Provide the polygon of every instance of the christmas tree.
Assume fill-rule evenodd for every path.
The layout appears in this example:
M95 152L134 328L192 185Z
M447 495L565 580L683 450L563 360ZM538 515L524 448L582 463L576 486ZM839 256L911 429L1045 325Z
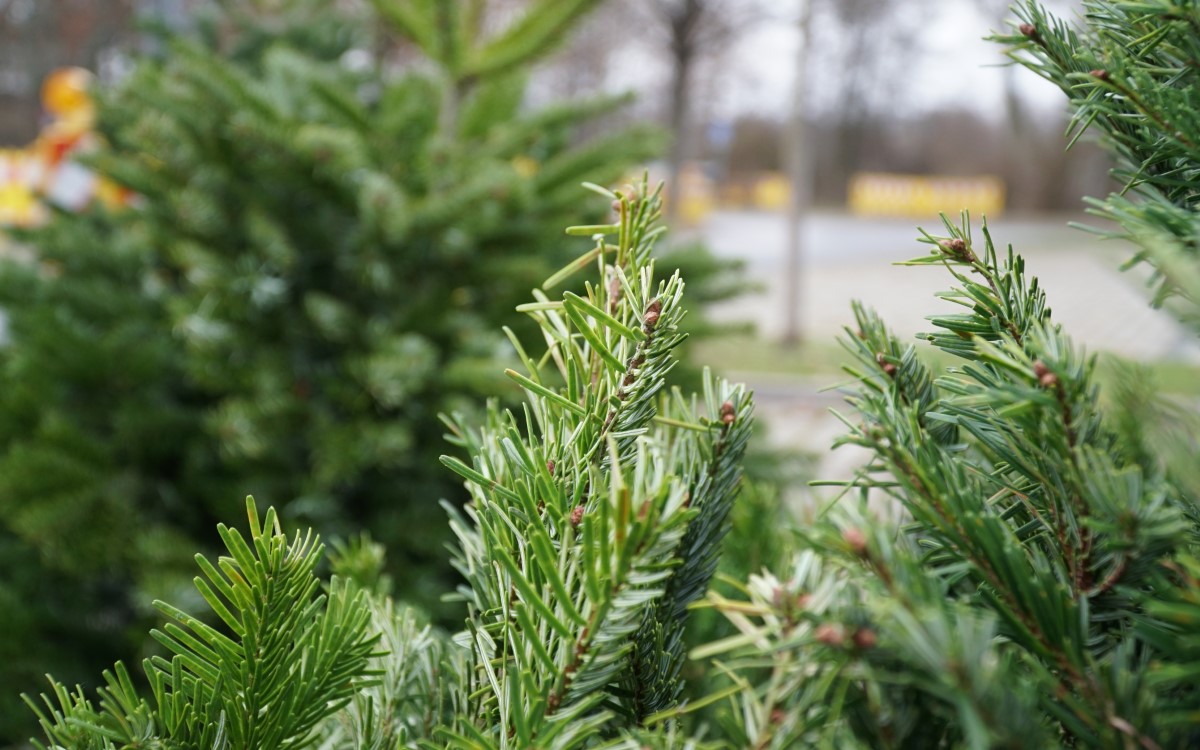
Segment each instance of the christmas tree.
M224 4L198 20L192 37L169 37L118 88L99 92L99 128L107 145L89 165L138 195L128 211L57 215L46 228L21 235L33 258L4 263L0 300L12 318L0 392L0 463L4 468L0 553L25 567L0 586L5 601L41 601L0 626L14 656L0 664L0 737L13 737L24 721L15 693L34 689L48 666L75 681L121 654L137 654L155 596L189 597L190 556L247 491L276 506L281 516L345 536L365 527L390 547L390 569L405 597L433 607L453 576L442 551L450 537L437 499L466 497L439 467L442 411L469 410L490 396L517 393L498 373L513 356L497 322L527 334L533 326L512 307L565 259L560 228L576 218L574 194L581 179L612 183L659 145L660 135L641 127L584 139L580 127L623 103L612 97L566 102L535 110L523 105L527 74L596 2L537 2L518 14L485 19L477 2L380 3L379 13L352 18L327 4L300 0L271 4ZM52 598L33 596L48 581L57 581Z

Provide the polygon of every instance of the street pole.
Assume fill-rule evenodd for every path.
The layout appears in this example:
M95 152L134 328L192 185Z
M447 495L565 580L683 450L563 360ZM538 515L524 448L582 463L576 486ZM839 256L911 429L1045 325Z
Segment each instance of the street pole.
M805 100L808 60L811 41L811 15L813 0L802 0L798 22L799 44L796 63L790 126L786 129L784 147L791 189L790 199L786 216L787 226L787 242L785 262L784 315L783 345L790 347L797 346L802 340L800 311L803 244L803 226L811 201L811 160L806 143Z

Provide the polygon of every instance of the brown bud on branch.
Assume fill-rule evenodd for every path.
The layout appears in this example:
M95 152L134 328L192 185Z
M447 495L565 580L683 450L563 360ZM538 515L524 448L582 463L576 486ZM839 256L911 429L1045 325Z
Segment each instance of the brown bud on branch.
M609 305L611 311L615 309L622 296L622 285L619 277L614 275L609 284Z
M897 370L896 365L888 361L885 354L882 351L876 354L876 361L884 372L890 377L894 377Z
M878 639L874 631L868 628L861 628L856 630L852 637L855 648L862 650L868 650L876 646Z
M958 260L968 261L972 258L966 243L962 238L952 238L940 242L939 245L945 253Z
M863 558L867 552L868 544L866 536L860 529L854 528L849 528L843 531L842 538L853 554Z
M721 420L725 425L731 425L736 419L736 411L734 405L731 401L726 401L722 404L720 412Z
M652 332L660 317L662 307L662 303L659 299L655 299L647 306L643 320L647 333Z
M840 624L832 623L824 623L816 628L814 632L814 636L817 641L826 645L834 647L841 647L845 645L845 640L846 636L845 629Z
M1043 388L1050 388L1056 386L1059 382L1057 377L1047 366L1042 360L1036 360L1033 366L1034 374Z

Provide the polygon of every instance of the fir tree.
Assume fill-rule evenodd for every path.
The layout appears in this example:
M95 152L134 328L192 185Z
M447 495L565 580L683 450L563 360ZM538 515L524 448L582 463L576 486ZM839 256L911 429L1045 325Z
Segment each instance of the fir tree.
M182 349L163 328L166 313L162 297L146 286L146 248L133 238L116 236L110 216L64 216L36 234L38 260L7 262L0 266L0 293L8 316L10 341L0 354L3 387L0 391L0 549L8 573L0 579L3 607L0 670L0 739L14 741L30 727L16 693L37 685L48 668L73 681L88 681L119 653L137 653L147 618L146 591L172 591L189 563L187 551L196 546L195 523L206 516L193 499L238 492L238 483L226 484L215 447L205 440L198 395L183 373Z
M48 228L23 237L34 258L4 262L0 299L12 321L0 388L1 554L29 567L0 584L7 600L29 599L38 579L58 581L56 594L12 621L0 640L23 646L0 666L0 737L14 737L24 712L11 703L18 689L33 689L46 667L81 681L97 660L135 653L151 611L135 603L162 596L188 596L188 556L248 491L330 534L350 534L365 525L391 548L390 565L405 596L434 608L453 575L441 552L450 538L435 500L466 497L436 464L442 430L436 416L513 390L497 373L511 357L496 322L528 332L533 328L512 307L565 257L558 237L575 215L573 192L583 178L609 183L655 150L659 134L639 128L584 140L579 127L624 101L608 97L532 110L522 105L528 71L595 2L537 2L508 26L480 25L478 2L405 3L389 34L332 12L330 3L221 4L193 37L171 38L118 89L100 92L100 128L108 144L92 166L138 194L135 207L118 214L57 215ZM397 69L379 59L364 68L344 64L348 49L367 50L376 34L380 45L403 46L413 64Z

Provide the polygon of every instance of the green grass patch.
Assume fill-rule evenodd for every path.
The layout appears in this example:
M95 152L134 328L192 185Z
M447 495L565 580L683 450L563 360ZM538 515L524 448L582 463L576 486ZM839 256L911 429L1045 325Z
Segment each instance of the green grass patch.
M835 375L840 373L840 366L850 360L849 355L834 342L804 342L793 346L752 336L728 336L711 338L689 343L689 354L695 361L712 363L714 369L729 372L798 376Z

